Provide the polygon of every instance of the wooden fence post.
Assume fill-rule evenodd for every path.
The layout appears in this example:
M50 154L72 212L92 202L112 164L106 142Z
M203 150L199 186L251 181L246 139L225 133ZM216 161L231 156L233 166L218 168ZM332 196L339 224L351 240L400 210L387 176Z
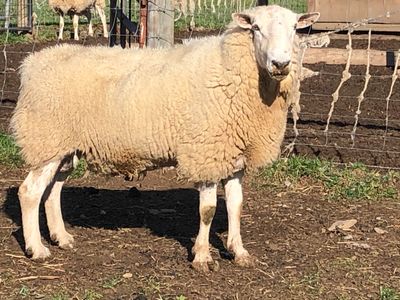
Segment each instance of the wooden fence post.
M148 1L146 0L140 0L140 8L139 27L139 31L140 29L139 36L139 47L142 48L146 45L147 38L148 32L147 33L148 6Z
M156 0L152 1L149 1L148 6L147 33L147 46L151 48L162 48L169 47L173 46L174 42L174 7L171 0Z

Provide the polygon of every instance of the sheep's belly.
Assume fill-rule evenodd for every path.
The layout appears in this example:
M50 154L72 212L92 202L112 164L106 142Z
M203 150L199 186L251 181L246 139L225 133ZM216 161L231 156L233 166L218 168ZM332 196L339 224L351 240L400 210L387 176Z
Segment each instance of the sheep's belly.
M130 180L143 178L146 174L146 172L157 169L167 167L175 167L177 164L176 160L170 159L146 160L137 160L133 159L125 161L103 161L92 159L88 159L88 168L92 171L98 173L114 175L121 175L125 177L125 179Z

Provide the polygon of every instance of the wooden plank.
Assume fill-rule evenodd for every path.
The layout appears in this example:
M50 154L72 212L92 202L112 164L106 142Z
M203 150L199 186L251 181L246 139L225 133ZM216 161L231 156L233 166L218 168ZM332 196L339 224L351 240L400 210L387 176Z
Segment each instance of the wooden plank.
M306 50L304 59L302 63L309 64L323 63L330 64L346 64L348 56L348 50L344 49L330 48L311 48ZM386 51L370 50L370 64L376 66L386 66L387 63L386 58ZM352 65L366 65L367 61L367 51L360 49L353 49L352 57L351 62Z
M372 31L393 32L400 32L400 24L378 24L374 23L376 24L370 24L356 28L355 31L368 31L370 28ZM312 29L317 30L336 30L344 27L348 24L346 23L332 22L319 22L317 23L312 25Z
M308 0L308 11L317 11L321 13L319 22L324 23L349 23L369 18L380 18L372 22L388 24L400 24L400 15L398 12L400 5L400 0L325 0Z

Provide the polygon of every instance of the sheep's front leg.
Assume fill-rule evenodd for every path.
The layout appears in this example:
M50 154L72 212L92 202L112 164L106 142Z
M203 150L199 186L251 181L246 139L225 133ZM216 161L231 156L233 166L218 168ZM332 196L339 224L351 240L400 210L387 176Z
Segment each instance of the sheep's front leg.
M207 272L209 271L209 264L213 265L213 260L210 253L209 244L209 234L212 221L216 210L217 198L217 185L213 183L214 184L202 184L199 189L200 195L199 211L200 213L200 226L198 235L194 246L192 250L193 254L195 254L195 257L192 263L193 268L200 271Z
M250 256L248 252L243 246L242 240L240 232L240 223L242 208L243 197L242 188L242 182L243 172L238 172L233 176L224 181L225 196L228 215L228 239L227 244L228 250L233 252L235 256L235 263L241 266L254 266L254 259Z
M60 13L59 29L59 34L58 39L61 40L63 39L63 35L64 23L64 14L62 13Z

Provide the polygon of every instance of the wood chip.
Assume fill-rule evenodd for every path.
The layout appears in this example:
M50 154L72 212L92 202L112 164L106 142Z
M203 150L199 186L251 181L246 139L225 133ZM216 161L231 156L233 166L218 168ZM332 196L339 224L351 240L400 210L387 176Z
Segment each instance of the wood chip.
M368 244L364 243L360 243L356 242L347 241L345 242L338 242L338 244L345 244L359 248L365 249L369 249L372 247Z
M351 227L353 227L357 222L357 220L355 219L350 219L348 220L340 220L333 223L328 229L328 231L334 232L335 231L338 229L345 231L352 231Z
M26 281L39 279L44 280L53 280L58 279L61 277L59 276L42 275L38 275L40 276L30 276L24 277L17 279L20 281Z

